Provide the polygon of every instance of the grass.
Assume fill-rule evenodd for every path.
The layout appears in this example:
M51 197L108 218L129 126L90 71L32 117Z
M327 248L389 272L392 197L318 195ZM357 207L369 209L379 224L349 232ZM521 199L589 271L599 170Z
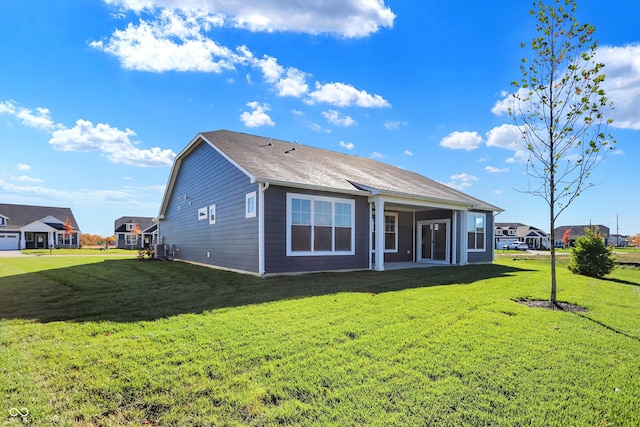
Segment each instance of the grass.
M0 258L0 421L20 425L8 409L27 407L31 425L253 425L481 425L634 426L640 424L640 269L618 268L605 281L573 275L560 264L558 298L590 309L585 314L532 309L514 301L548 298L548 264L542 260L501 258L493 265L276 277L262 279L175 262L156 262L95 256L57 257Z
M92 247L90 248L68 248L46 249L27 249L21 250L22 253L28 255L35 255L39 256L50 255L96 255L100 256L115 255L127 255L134 256L137 254L137 250L120 249L112 248L106 250L99 248Z

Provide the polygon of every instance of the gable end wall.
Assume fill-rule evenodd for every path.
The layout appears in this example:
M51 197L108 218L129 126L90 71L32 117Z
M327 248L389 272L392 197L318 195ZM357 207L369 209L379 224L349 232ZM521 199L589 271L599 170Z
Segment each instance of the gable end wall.
M245 197L247 193L256 192L256 208L258 212L258 184L250 182L249 178L209 145L203 143L187 156L183 160L177 175L164 220L159 224L159 240L175 253L175 258L225 268L258 273L258 217L245 218ZM216 204L216 224L209 224L208 209L212 204ZM200 208L207 208L207 217L201 220L197 219Z

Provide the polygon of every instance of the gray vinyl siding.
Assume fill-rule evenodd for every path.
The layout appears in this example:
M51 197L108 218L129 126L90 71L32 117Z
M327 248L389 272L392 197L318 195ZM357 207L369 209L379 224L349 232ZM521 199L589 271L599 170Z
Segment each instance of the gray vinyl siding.
M362 197L328 192L312 191L276 186L271 185L265 193L265 273L302 272L332 270L368 269L369 237L369 205L366 197ZM288 192L355 200L355 255L306 256L286 256L286 196Z
M174 251L175 258L243 271L258 273L258 215L251 218L245 218L245 195L256 191L256 213L258 213L259 193L258 184L250 182L250 178L206 143L202 144L185 157L176 178L175 185L165 216L159 227L160 243L168 245L170 251ZM216 224L210 224L208 214L209 206L216 204ZM207 207L207 218L198 220L198 210Z
M385 210L385 213L398 213L397 225L398 229L398 235L397 252L385 252L384 257L384 262L410 262L414 260L414 232L415 228L413 220L414 216L413 212ZM375 258L375 254L372 254L372 258Z
M493 250L494 244L493 239L494 221L493 212L486 212L474 211L473 213L485 213L486 218L485 231L485 251L475 252L477 251L468 252L468 263L489 263L493 261ZM464 238L468 238L465 235Z

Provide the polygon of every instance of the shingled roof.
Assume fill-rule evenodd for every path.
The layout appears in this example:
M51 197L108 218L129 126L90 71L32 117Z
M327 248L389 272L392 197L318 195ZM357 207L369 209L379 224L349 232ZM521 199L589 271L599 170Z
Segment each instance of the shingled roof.
M453 203L493 211L502 211L499 208L416 173L375 160L270 138L223 130L200 133L177 157L171 174L177 174L182 159L203 142L207 142L257 182L270 182L274 184L342 192L354 192L361 191L373 194L382 194ZM175 176L171 176L168 189L170 191Z
M77 223L70 208L23 205L0 203L0 214L8 218L6 228L3 229L18 229L41 219L51 216L64 223L68 217L75 230L80 230Z

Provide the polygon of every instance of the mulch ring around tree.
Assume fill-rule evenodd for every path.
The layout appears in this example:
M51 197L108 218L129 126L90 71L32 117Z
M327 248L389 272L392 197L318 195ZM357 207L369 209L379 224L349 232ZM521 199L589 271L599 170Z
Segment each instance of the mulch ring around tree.
M546 300L516 300L515 302L525 305L532 308L543 308L553 310L563 311L570 312L588 312L587 308L577 305L564 302L553 302Z

